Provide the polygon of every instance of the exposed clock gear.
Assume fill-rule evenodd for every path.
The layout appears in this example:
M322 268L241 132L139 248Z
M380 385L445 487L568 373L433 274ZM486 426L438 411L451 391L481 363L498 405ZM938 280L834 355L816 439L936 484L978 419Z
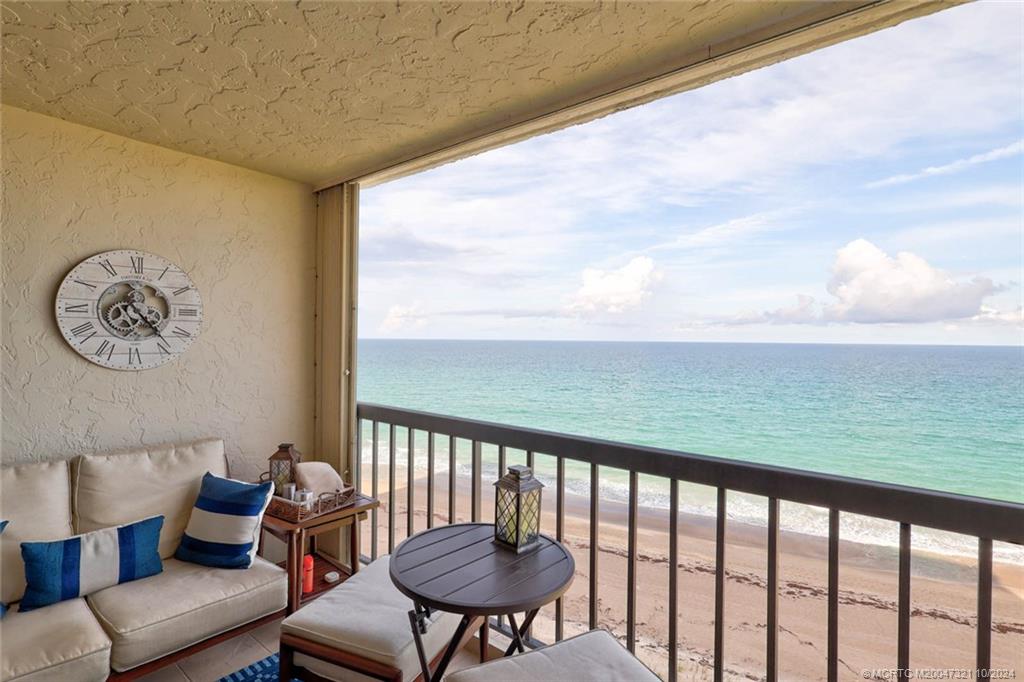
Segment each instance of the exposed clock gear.
M130 334L143 320L142 316L135 310L132 303L126 302L121 302L110 306L106 313L106 319L110 327L123 336Z

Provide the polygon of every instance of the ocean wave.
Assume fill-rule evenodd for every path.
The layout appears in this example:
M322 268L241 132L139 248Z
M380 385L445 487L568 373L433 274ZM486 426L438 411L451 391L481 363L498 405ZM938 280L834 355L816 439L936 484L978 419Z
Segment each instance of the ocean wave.
M899 548L899 526L898 522L846 513L841 515L840 536L844 541L889 548ZM977 538L914 525L912 540L913 549L951 556L977 558ZM782 501L780 508L780 530L827 538L829 522L827 509L808 505ZM726 517L733 521L758 526L767 526L767 506L765 498L736 492L729 492ZM682 513L711 518L717 517L717 494L714 488L681 482L678 507ZM638 505L646 508L668 510L671 504L667 480L641 476L638 488ZM629 498L628 474L623 470L603 470L600 481L601 498L610 502L627 503ZM569 462L566 468L566 489L568 493L586 498L590 495L589 468ZM1024 547L996 542L993 547L993 560L1011 563L1024 563ZM421 475L427 471L428 459L425 448L417 446L414 455L414 466ZM448 472L448 453L440 450L435 455L435 475ZM408 460L408 445L396 443L396 466L404 470ZM557 481L541 465L534 474L551 490ZM496 457L485 449L482 462L491 476L496 470ZM458 461L456 472L459 478L472 476L471 466ZM383 449L378 460L387 463L388 453ZM371 442L367 440L364 444L364 453L369 453Z

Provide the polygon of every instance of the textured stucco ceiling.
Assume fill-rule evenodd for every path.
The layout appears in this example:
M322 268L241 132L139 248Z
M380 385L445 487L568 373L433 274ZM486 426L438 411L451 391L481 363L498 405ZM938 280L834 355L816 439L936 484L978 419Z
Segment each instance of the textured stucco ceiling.
M760 2L715 0L700 2L537 3L337 2L186 2L180 3L2 2L3 61L2 98L5 103L167 147L315 184L329 179L351 177L660 74L708 46L798 17L817 3L798 0Z

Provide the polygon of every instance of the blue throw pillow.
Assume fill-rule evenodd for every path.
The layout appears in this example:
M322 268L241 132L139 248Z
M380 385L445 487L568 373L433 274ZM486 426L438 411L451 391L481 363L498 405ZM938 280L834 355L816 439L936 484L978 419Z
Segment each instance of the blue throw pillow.
M0 619L6 614L8 608L6 604L0 601ZM8 520L0 520L0 533L1 535L8 524Z
M199 494L175 557L181 560L217 568L247 568L252 565L257 547L262 517L272 497L273 482L254 484L223 478L207 473L203 477Z
M62 540L47 542L21 542L21 553L25 564L26 590L18 610L24 612L62 601L81 597L114 585L147 577L162 572L162 562L157 549L164 516L156 516L130 524L94 531Z

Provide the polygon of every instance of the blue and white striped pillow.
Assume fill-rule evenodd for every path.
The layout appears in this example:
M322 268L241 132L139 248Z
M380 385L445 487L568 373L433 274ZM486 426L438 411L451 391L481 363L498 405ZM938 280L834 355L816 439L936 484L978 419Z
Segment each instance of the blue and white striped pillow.
M209 472L204 475L198 497L180 545L175 554L176 559L218 568L247 568L252 565L257 547L262 517L272 497L273 484L269 482L254 484L218 477Z
M127 525L103 529L61 540L49 542L21 542L21 553L25 564L26 590L18 611L28 611L62 601L77 598L117 584L147 577L162 572L162 563L158 551L159 537L164 517L156 516Z

